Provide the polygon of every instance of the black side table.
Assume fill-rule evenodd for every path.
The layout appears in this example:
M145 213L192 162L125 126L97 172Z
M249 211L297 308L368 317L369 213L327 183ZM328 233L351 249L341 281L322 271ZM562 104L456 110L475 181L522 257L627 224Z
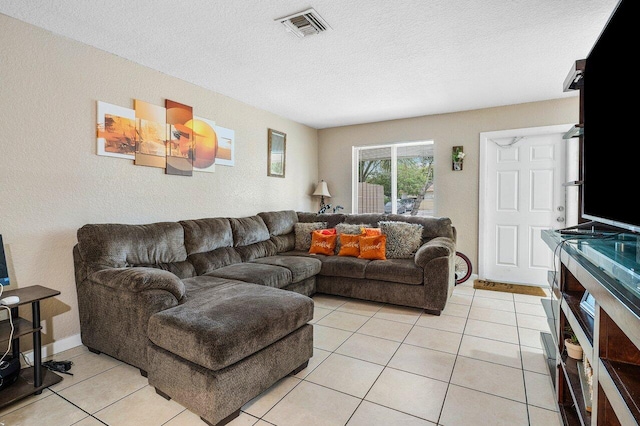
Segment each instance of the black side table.
M12 356L20 359L19 337L32 334L33 340L34 366L21 369L19 376L15 383L0 391L0 408L10 404L27 396L40 394L44 389L61 381L62 377L42 367L40 309L40 301L60 294L60 291L37 285L3 292L2 297L18 296L20 300L16 305L9 305L14 327L14 331L12 339ZM0 345L5 345L11 337L11 326L8 319L0 322ZM32 321L19 317L19 306L30 303L32 307Z

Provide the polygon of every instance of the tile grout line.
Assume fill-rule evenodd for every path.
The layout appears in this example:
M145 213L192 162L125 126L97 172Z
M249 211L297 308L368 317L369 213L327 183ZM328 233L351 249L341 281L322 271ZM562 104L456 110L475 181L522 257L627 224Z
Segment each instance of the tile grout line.
M518 344L519 348L521 365L522 369L522 375L525 400L525 405L527 416L527 421L530 426L531 424L530 414L529 411L529 405L527 388L524 364L522 352L522 348L520 336L520 328L518 325L518 317L516 313L516 324L518 339ZM514 299L514 313L516 309L515 300L515 296Z
M125 398L126 398L140 391L148 386L153 387L148 383L148 379L145 377L147 383L143 386L112 402L103 407L96 411L96 413L105 409L106 408L111 406ZM68 401L74 405L77 405L72 402L59 393L53 390L50 390L55 394ZM114 367L91 377L95 377L109 371L116 367ZM64 389L61 392L70 388L76 384ZM91 378L88 378L78 383L81 383ZM77 407L86 412L87 411L79 407ZM123 365L129 365L127 364L120 364ZM94 417L91 413L90 416ZM140 376L143 377L145 376Z
M62 389L58 390L50 389L56 385L54 385L47 388L53 392L60 395L60 392L62 392L72 388L72 387L85 382L91 379L107 372L122 365L129 365L122 362L118 361L119 363L102 371L91 376L78 381L78 382L71 385ZM117 361L116 359L109 356L110 355L103 354L103 355ZM60 383L64 383L64 379L63 381Z
M388 304L384 304L380 309L370 316L366 315L368 318L366 322L352 332L351 331L319 324L320 326L334 329L342 331L346 331L352 334L340 344L337 348L332 351L327 351L331 354L317 366L308 374L301 381L306 381L315 385L323 387L327 389L347 395L353 397L357 397L348 393L337 390L327 386L318 384L310 381L306 379L311 373L323 363L332 354L340 355L361 361L383 366L383 369L371 386L363 398L359 398L360 402L347 421L347 423L349 422L358 409L366 399L366 397L375 385L379 378L382 373L387 368L394 370L401 371L434 380L438 380L430 377L394 368L388 365L396 354L400 347L404 344L415 347L437 351L436 349L424 348L420 346L405 343L407 337L416 326L421 328L434 329L440 331L448 331L446 330L437 329L430 327L423 327L418 325L417 323L420 317L424 313L424 309L418 318L415 323L411 324L411 327L401 342L396 341L375 336L372 336L357 332L372 318L374 318L375 314L378 312ZM378 338L396 343L400 343L398 347L394 352L385 365L380 364L347 355L342 354L335 352L352 337L355 335L356 334ZM409 413L404 412L384 405L368 401L373 404L401 413L417 418L418 419L427 420ZM453 368L455 368L455 362L457 361L457 357L463 355L459 355L460 348L462 344L462 339L461 339L456 356L449 381L447 387L447 392L445 392L445 400L453 375ZM337 310L345 304L344 303L330 310L333 311L328 313L321 318L324 318L329 315L333 312L341 312L350 313L354 315L358 315L365 316L360 314L354 314L350 312L342 311ZM460 386L463 387L480 392L488 395L505 399L509 400L509 398L500 397L487 392L480 391L476 389L468 388L465 386ZM466 327L469 317L469 312L465 318L465 326L463 329L462 337L464 337L464 331ZM398 321L390 320L385 318L376 318L403 324L409 324ZM521 354L521 369L524 375L524 368ZM440 416L444 408L444 399L443 402L443 406L441 409ZM513 344L513 343L498 341L502 343ZM515 300L513 300L514 306L514 314L515 312ZM520 401L512 400L510 400L515 402L520 403ZM438 351L445 353L449 353L451 352ZM288 395L291 391L287 392L287 396ZM471 336L474 337L483 338L476 336ZM486 339L489 340L496 340L494 339ZM496 365L502 365L501 363ZM515 366L510 368L516 368ZM496 300L501 300L499 299L493 299ZM277 402L279 403L282 399ZM275 407L276 404L271 408ZM518 344L518 345L520 349L520 345ZM264 420L264 417L261 419ZM476 296L474 295L472 298ZM318 323L316 322L314 325Z
M518 325L518 315L523 315L527 317L538 317L538 316L526 313L518 313L517 308L517 303L521 303L533 305L532 303L524 302L518 302L513 295L514 312L516 320L516 324L515 326L518 332L518 344L520 356L520 362L523 378L523 382L525 397L525 403L527 410L527 418L529 425L531 421L529 411L531 406L555 413L556 411L529 403L526 385L526 374L527 372L549 377L546 374L531 370L526 369L524 365L524 359L522 353L522 348L540 349L538 348L522 344L520 337L520 330L523 329L537 331L542 331L536 328L532 328ZM520 401L512 400L513 402L523 403ZM500 397L489 393L483 392L490 395ZM508 400L512 399L501 397ZM473 336L477 338L481 336ZM488 339L492 341L496 339ZM477 321L483 321L482 319ZM472 390L479 391L474 389Z
M374 318L376 314L386 306L396 306L384 303L380 307L375 313L368 317L368 320L364 323L333 351L330 353L377 365L383 367L380 373L362 398L331 388L330 387L306 380L307 375L304 380L319 386L360 399L360 401L353 412L350 416L345 425L349 422L355 413L365 400L366 397L386 368L404 372L406 371L393 368L388 366L391 361L406 339L415 326L417 326L417 322L424 313L424 309L421 309L417 319L413 324L381 318L377 318L375 319L394 322L400 324L411 325L411 327L401 342L370 335L357 333L360 329L366 325L370 320ZM385 365L342 354L335 352L355 334L377 338L396 343L400 343ZM391 407L369 401L367 402L387 408L391 410L411 416L421 420L427 420L409 413L404 412ZM416 375L431 379L438 380L417 374ZM342 329L334 328L343 331L348 331ZM416 373L405 372L410 374L414 374ZM335 310L337 311L338 307Z
M422 349L429 351L438 352L468 359L477 360L500 366L516 369L523 369L521 368L486 360L471 357L459 354L460 343L457 353L448 352L443 350L431 348L409 343L405 341L400 342L396 340L393 340L371 335L360 333L358 329L334 351L331 353L353 359L366 362L392 369L393 370L400 371L443 382L447 382L448 381L413 372L399 368L360 358L356 356L335 352L355 334L370 337L377 339L385 340L385 341ZM462 333L439 329L434 327L428 327L419 325L417 322L413 325L420 328L462 335L464 337L464 330L466 326L466 318ZM516 343L507 342L474 335L467 335L466 336L472 337L485 340L489 340L508 345L518 346L518 351L520 351L520 345ZM323 326L324 327L350 332L349 330L340 329L335 327ZM395 321L393 322L410 325L407 323L403 323ZM407 336L413 328L407 333ZM458 319L462 317L454 317ZM360 328L364 327L365 323Z
M49 386L48 389L53 393L85 413L90 417L98 421L103 424L109 426L105 422L98 418L93 414L84 409L60 393L92 378L96 377L123 365L127 365L126 364L106 354L95 354L101 356L103 355L111 359L118 361L118 364L113 366L90 377L84 379L65 388L58 391L50 388ZM142 389L146 386L149 386L147 379L147 384L141 388L134 391L103 407L96 411L97 414L100 411L135 393ZM85 355L83 354L76 355L78 356L71 357L71 359Z
M385 370L402 345L415 326L415 323L414 323L398 346L381 371L371 385L361 400L356 408L350 416L345 425L346 426L349 422L355 413L365 400L367 396L373 388ZM420 314L416 320L416 323L424 312L424 309L422 309ZM428 421L427 419L423 419L417 416L413 415L413 417ZM382 406L384 405L378 404L376 404ZM391 407L385 407L391 409ZM403 411L395 410L401 412ZM408 412L404 414L409 414ZM372 403L374 402L368 401Z
M258 421L262 420L268 423L274 424L263 419L270 412L288 395L304 381L306 381L306 378L322 364L326 361L330 355L329 355L316 366L307 374L303 378L299 379L299 382L292 388L287 392L261 416L258 419ZM331 311L321 318L323 318L327 316L336 311L339 307L343 305L348 302L344 302L329 311ZM334 351L327 351L324 349L321 350L332 353L333 355ZM311 325L315 326L320 319ZM251 415L250 413L246 412L244 413ZM313 347L314 351L317 347ZM308 383L316 384L312 382L308 382ZM290 377L292 377L296 378L295 375ZM314 308L315 306L315 300L314 302ZM327 307L322 309L328 309ZM284 377L289 377L288 375Z
M442 406L441 406L437 421L436 423L439 425L443 414L447 396L449 392L451 386L451 382L455 369L457 363L461 345L465 335L466 327L468 322L471 309L471 306L473 306L473 302L475 299L475 288L472 297L472 301L470 307L469 305L469 310L465 319L465 324L462 331L462 334L454 362L452 367L450 376L448 381L443 400Z
M469 336L484 339L496 341L507 344L514 344L514 343L478 336L474 336L466 333L471 310L476 300L491 298L476 295L475 290L473 295L464 294L465 298L471 298L471 305L466 305L462 303L451 302L451 304L462 306L469 306L466 317L444 314L443 316L447 317L464 318L464 325L462 328L461 338L455 356L449 380L437 379L421 374L388 366L403 345L420 348L427 350L451 354L453 353L427 347L406 343L407 338L416 327L420 329L435 330L442 332L446 332L453 333L453 331L418 324L420 318L426 314L423 308L414 323L409 323L386 318L375 317L380 311L386 307L392 307L395 305L383 304L374 312L370 315L339 310L352 300L358 300L348 298L340 304L332 308L324 306L319 307L328 312L311 324L349 333L349 336L334 349L330 351L320 348L314 348L330 353L302 378L298 378L292 375L290 376L300 380L296 384L272 405L270 409L266 411L262 417L258 417L248 412L241 411L255 420L254 424L264 421L265 423L274 424L263 419L270 412L288 395L304 381L311 384L346 395L360 399L356 407L347 420L346 424L352 419L382 375L386 369L405 372L405 373L423 377L429 379L447 383L443 401L438 418L438 422L440 421L444 412L444 407L447 396L452 384L451 380L459 357L473 359L477 359L460 354L462 342L465 336ZM382 367L381 371L366 392L362 398L308 380L309 375L313 373L318 368L333 354L377 365ZM361 359L355 356L343 354L336 352L356 334L380 339L398 344L397 348L393 352L385 364ZM370 322L372 318L399 324L411 325L401 342L394 340L362 333L358 332ZM528 397L525 373L527 371L541 375L546 375L533 370L525 370L523 355L523 348L530 347L525 345L523 346L519 330L524 329L536 331L541 331L535 328L521 327L518 320L517 303L518 303L512 295L512 302L514 306L514 314L516 318L516 329L518 333L518 351L520 355L520 367L522 371L525 397L525 404L527 408L527 418L530 425L531 419L529 411L530 406L534 406L540 409L558 414L556 410L529 404ZM335 312L343 313L365 317L366 321L355 329L355 331L346 330L336 327L318 324L318 322ZM78 422L83 421L90 417L96 420L101 424L108 425L104 422L71 401L59 393L91 378L117 367L117 365L88 378L83 379L64 389L57 391L52 390L48 388L52 393L80 410L88 416ZM371 401L366 401L372 404L422 420L427 420L413 414ZM97 413L142 390L145 386L132 392L101 408ZM503 397L461 385L455 385L488 395L516 402L521 402ZM166 424L174 419L181 414L188 410L186 408L161 424ZM486 361L490 363L507 367L518 368L507 365ZM526 317L536 317L538 316L526 313L521 313ZM490 324L494 324L493 322L480 319L476 321L480 321ZM84 355L84 353L75 355L73 358ZM540 349L532 346L533 349ZM492 299L495 300L504 300L502 299Z
M345 425L346 426L357 411L360 407L365 399L368 393L375 384L378 379L386 367L387 366L383 366L383 368L365 394L359 401L356 407L350 415L348 419L346 420ZM351 336L346 339L332 352L332 354L336 353L335 351L339 349L345 343L362 328L366 324L374 317L374 315L378 313L385 305L383 304L372 316L353 332ZM332 355L330 355L326 358L327 358ZM376 336L371 336L374 337ZM395 356L395 351L394 354ZM312 383L314 382L309 382Z
M67 402L80 410L86 414L88 416L78 421L82 421L84 420L88 417L94 418L95 419L101 423L107 425L106 423L95 417L90 413L73 402L61 395L51 390L51 392ZM37 402L39 401L34 401Z
M291 389L287 392L260 417L258 421L262 420L270 424L274 424L264 419L264 417L271 411L288 395L303 382L305 382L324 387L328 389L342 393L353 397L353 395L348 394L344 392L341 392L331 388L306 380L309 375L311 374L325 362L335 351L328 351L324 349L314 347L313 349L320 349L326 352L330 352L330 354L316 366L307 374L303 378L299 379L299 382ZM323 309L327 309L331 311L322 317L322 319L334 312L344 312L336 310L348 302L346 301L332 309L322 307ZM350 336L345 340L345 342L355 334L353 331ZM326 327L331 328L343 331L347 331L333 327L323 326ZM320 319L311 325L316 326L317 323ZM336 350L341 346L340 344ZM246 414L252 415L247 412Z
M162 424L161 426L165 425L173 420L179 416L186 411L188 411L189 410L183 407L185 409L181 411L174 416L169 419L163 423ZM98 418L97 420L99 420Z
M359 330L372 319L374 315L380 311L386 304L382 304L378 310L373 314L360 326L346 339L333 350L330 355L327 356L323 362L327 359L334 354L341 355L343 354L337 354L336 351L357 333L358 329ZM361 400L360 401L345 423L345 426L349 422L364 400L365 397L361 398L355 397ZM306 380L309 375L306 375L304 380L319 386L321 386L331 390L343 393L353 397L355 395L351 395L345 392L342 392L335 389L330 388L327 386L322 385ZM337 307L333 312L336 312L339 307L343 306L346 302L341 305ZM347 331L349 330L337 329L343 331ZM380 374L384 371L384 366L383 368ZM364 361L363 359L359 361ZM371 388L374 385L372 384ZM366 398L366 392L365 395ZM337 311L340 312L342 311ZM358 358L353 358L356 359ZM380 364L375 364L378 365ZM375 380L374 383L375 385Z

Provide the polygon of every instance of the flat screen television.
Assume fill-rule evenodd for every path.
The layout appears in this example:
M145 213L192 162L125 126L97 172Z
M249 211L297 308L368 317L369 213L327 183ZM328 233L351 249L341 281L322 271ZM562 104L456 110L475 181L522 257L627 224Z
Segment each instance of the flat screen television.
M635 105L637 86L633 64L635 37L631 30L637 27L637 17L630 0L620 0L617 6L586 59L582 87L584 105L583 153L582 218L635 232L640 232L640 213L634 205L640 179L639 167L640 157L640 145L632 138L637 112Z
M0 285L5 286L10 284L7 263L4 248L2 236L0 233Z

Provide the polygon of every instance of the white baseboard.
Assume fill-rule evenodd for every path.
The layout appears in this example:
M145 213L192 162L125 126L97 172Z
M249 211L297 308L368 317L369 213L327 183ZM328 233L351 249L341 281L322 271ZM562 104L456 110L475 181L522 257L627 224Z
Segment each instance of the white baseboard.
M78 346L82 345L81 336L80 334L76 334L63 339L57 340L49 344L42 346L41 354L43 360L48 357ZM33 350L26 352L24 352L24 356L28 359L30 363L33 363Z

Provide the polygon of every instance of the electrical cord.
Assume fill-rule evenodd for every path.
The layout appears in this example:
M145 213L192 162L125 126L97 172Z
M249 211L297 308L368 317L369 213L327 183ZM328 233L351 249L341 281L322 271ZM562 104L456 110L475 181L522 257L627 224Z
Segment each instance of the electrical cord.
M51 360L42 363L41 365L51 371L70 375L74 375L69 372L73 363L70 361L55 361ZM11 330L6 351L4 353L0 358L0 364L2 363L8 354L11 349L15 330L11 310L8 306L0 306L7 311ZM4 290L3 286L0 286L0 299ZM23 353L21 354L27 364L30 364L27 359ZM3 379L0 378L0 387L3 383Z
M53 372L61 373L73 376L73 374L69 372L73 364L71 361L55 361L52 360L48 361L42 362L42 366Z
M20 356L21 355L24 362L28 367L32 367L32 365L28 358L27 357L23 352L20 352Z

